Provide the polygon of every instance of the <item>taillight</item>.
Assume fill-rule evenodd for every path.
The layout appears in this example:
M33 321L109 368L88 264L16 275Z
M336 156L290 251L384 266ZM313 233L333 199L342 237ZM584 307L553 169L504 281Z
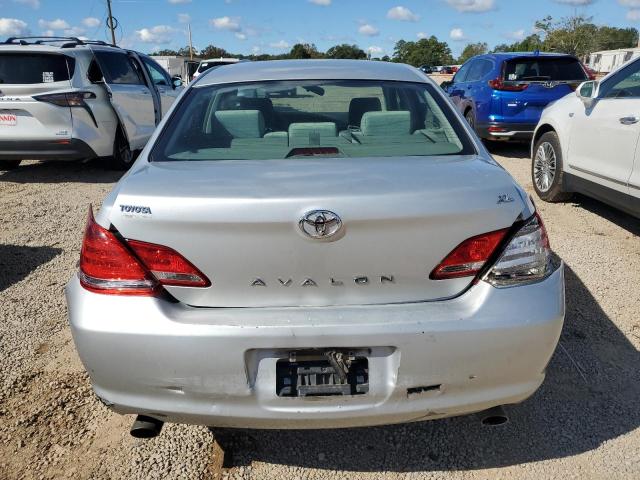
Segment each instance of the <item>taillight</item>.
M170 286L206 287L212 285L206 276L181 255L169 247L128 239L125 244L112 233L95 222L92 210L90 210L82 246L80 262L80 281L83 287L93 292L114 295L135 295L148 296L157 294L161 285Z
M502 78L498 77L498 78L488 81L488 84L492 89L500 91L522 91L528 88L528 84L524 83L506 83Z
M96 223L91 209L90 209L81 250L79 279L83 287L93 292L116 295L155 295L158 285L152 276L134 256L119 240L113 233Z
M33 97L33 98L39 101L53 104L58 106L69 107L86 107L87 105L85 102L86 99L95 99L96 97L95 93L91 92L85 92L82 91L78 92L56 93L53 94L37 95Z
M549 241L545 227L540 216L536 213L523 227L518 230L508 243L500 257L484 278L488 282L497 287L505 287L535 282L545 278L554 270Z
M168 247L134 240L127 240L127 244L130 246L146 267L162 285L173 286L202 287L209 287L211 284L207 277L202 273L179 253Z
M464 241L448 254L436 268L430 273L430 278L434 280L439 280L471 276L475 276L483 267L487 261L493 254L498 246L503 240L509 229L503 229L472 237Z

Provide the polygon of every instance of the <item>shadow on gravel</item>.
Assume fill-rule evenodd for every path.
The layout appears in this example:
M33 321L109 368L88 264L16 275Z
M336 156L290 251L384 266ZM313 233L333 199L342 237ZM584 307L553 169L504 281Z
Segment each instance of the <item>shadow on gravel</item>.
M40 247L33 247L14 245L6 245L0 244L0 293L4 290L28 276L31 272L41 265L45 264L61 253L63 249L44 246Z
M595 449L605 442L640 427L640 410L637 405L640 394L640 354L602 310L578 277L566 267L567 315L561 343L549 366L547 379L539 391L523 404L505 407L511 422L499 427L482 427L476 415L413 424L355 429L303 431L250 431L248 435L231 435L224 466L248 465L253 461L331 470L379 472L401 472L467 470L499 467L572 456Z
M86 163L78 162L30 162L21 164L16 170L0 171L0 184L3 182L26 183L66 183L70 182L85 183L109 183L117 181L125 172L107 170L100 160L95 160Z
M579 194L575 194L571 200L575 205L583 208L611 222L624 229L633 235L640 236L640 220L624 212L595 199Z
M484 143L486 147L492 155L495 155L507 157L515 159L530 159L530 144L523 142L507 142L485 141Z

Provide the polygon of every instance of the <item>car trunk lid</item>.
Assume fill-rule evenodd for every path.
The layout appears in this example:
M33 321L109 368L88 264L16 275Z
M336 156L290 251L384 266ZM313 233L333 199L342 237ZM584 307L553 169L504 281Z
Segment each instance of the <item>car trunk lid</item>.
M112 209L106 215L123 237L173 247L212 280L209 288L166 287L181 302L198 307L222 307L315 306L394 303L436 300L458 295L468 287L473 278L429 280L430 271L461 242L474 235L510 227L522 212L523 204L514 181L502 168L472 155L467 157L316 159L299 159L250 161L156 162L131 174L119 185ZM344 222L341 233L323 241L306 236L299 222L310 210L332 211Z

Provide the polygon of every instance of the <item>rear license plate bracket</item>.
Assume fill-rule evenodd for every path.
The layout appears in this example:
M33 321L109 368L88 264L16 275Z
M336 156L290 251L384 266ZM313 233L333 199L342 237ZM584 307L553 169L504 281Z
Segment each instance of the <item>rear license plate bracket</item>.
M279 397L309 397L332 396L351 396L367 394L369 389L369 380L368 361L366 357L353 355L349 352L338 352L334 350L328 350L323 352L290 352L289 357L278 360L276 364L276 392ZM339 362L335 361L337 353Z

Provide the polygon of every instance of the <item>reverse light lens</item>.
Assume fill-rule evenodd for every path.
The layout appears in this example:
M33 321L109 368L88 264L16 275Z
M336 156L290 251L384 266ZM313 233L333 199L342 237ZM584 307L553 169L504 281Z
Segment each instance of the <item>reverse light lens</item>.
M146 267L162 285L173 286L202 287L209 287L211 283L206 276L181 255L169 247L133 240L127 240L127 243Z
M94 217L92 209L90 209L84 236L80 259L80 269L79 276L81 285L88 290L98 293L120 295L138 295L147 296L156 294L157 283L134 256L116 237L113 233L96 223Z
M459 245L451 252L444 259L430 274L430 278L434 280L439 280L471 276L475 276L478 273L493 254L504 238L509 229L502 229L473 237L466 240Z
M541 218L536 213L513 237L496 263L488 273L484 279L496 287L505 287L536 282L546 278L550 272L554 270L552 262L552 256L547 233Z

